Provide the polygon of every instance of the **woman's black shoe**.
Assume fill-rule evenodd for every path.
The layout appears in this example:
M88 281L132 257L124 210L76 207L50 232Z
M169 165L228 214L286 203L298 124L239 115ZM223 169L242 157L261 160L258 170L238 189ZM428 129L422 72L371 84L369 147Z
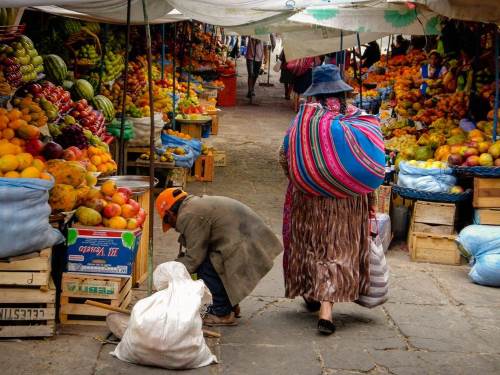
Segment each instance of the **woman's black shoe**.
M336 327L332 321L327 320L323 319L319 319L318 322L318 331L322 334L326 335L330 335L334 333L336 329Z
M311 312L315 312L319 311L321 307L321 303L319 301L309 300L307 300L304 296L303 298L306 305L307 310Z

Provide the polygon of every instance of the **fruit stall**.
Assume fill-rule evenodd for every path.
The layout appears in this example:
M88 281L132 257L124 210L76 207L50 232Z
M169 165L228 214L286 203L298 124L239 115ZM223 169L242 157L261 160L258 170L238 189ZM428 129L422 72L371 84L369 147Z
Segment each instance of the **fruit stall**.
M52 336L57 319L63 324L104 324L108 311L85 303L94 299L119 308L126 308L132 297L131 288L144 281L150 273L152 254L153 200L151 196L153 187L185 186L187 180L213 181L215 151L201 140L217 133L218 118L217 97L225 85L219 80L221 68L225 73L235 66L224 57L217 40L198 23L187 22L169 27L153 26L151 39L143 26L107 25L27 11L21 16L11 8L1 8L0 15L4 27L0 27L0 189L1 219L11 223L2 229L0 277L1 299L0 337ZM13 318L18 310L29 311L22 323ZM13 25L14 19L21 19L21 24ZM30 233L30 238L23 238L22 233Z
M489 231L500 228L500 194L500 129L498 125L498 55L499 41L498 28L494 25L476 23L468 24L455 20L442 20L444 46L437 44L438 51L427 53L417 48L403 55L391 57L384 56L373 66L360 72L346 71L346 75L357 92L354 103L366 110L379 115L385 139L386 153L386 181L378 192L381 211L391 215L395 237L405 241L413 261L459 265L472 256L456 244L457 233L462 233L477 225L490 225ZM422 67L429 63L431 54L438 52L442 57L443 75L422 79ZM456 30L452 40L468 40L472 45L462 44L455 50L445 43L451 39L445 32L450 29Z

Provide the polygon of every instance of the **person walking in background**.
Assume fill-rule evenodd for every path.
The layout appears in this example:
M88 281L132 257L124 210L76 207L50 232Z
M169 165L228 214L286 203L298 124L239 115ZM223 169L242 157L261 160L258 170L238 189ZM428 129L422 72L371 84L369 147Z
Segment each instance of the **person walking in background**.
M383 140L378 119L374 116L362 115L359 109L346 103L346 93L354 90L341 79L338 67L334 65L323 65L313 69L312 84L303 94L312 98L314 102L303 104L280 149L280 162L290 182L285 198L283 228L285 293L287 298L303 297L309 311L319 311L318 329L321 334L332 334L336 328L332 318L332 311L334 303L355 301L367 292L369 285L369 218L375 215L373 192L383 181L385 158ZM342 126L335 126L335 121L345 121ZM359 150L353 155L352 149Z
M381 53L380 48L377 42L375 41L371 41L373 42L368 43L364 52L361 57L361 67L364 68L368 68L380 60L381 56Z
M397 56L406 54L408 50L410 45L410 41L406 39L404 39L402 35L398 35L394 44L392 44L391 49L391 56Z
M250 98L255 95L255 90L254 92L256 82L259 75L262 64L264 53L264 47L262 42L263 41L249 37L247 44L246 55L246 59L248 78L248 89L247 98Z
M294 75L291 71L287 69L287 64L285 54L283 49L279 55L279 59L281 63L280 68L280 83L284 83L285 94L285 98L286 100L290 100L290 96L294 79Z

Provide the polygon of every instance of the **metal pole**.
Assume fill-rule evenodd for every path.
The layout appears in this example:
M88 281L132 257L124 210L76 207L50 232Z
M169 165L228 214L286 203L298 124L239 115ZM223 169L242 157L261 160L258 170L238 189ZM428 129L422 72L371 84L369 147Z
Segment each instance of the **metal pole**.
M165 60L165 24L162 24L161 27L161 42L162 46L161 51L161 79L163 82L164 78Z
M496 142L497 137L498 121L498 113L500 97L499 79L500 73L499 59L500 37L498 27L495 32L495 92L494 111L493 134L492 136L493 142Z
M177 23L174 23L173 36L172 60L173 70L173 86L172 93L173 97L172 98L173 106L172 110L173 114L172 125L173 129L176 130L176 49L177 27Z
M340 30L340 49L342 54L340 58L340 59L342 62L342 64L341 65L338 59L336 60L337 66L339 66L341 74L341 77L344 78L344 60L345 62L343 47L343 30Z
M190 98L190 90L192 69L192 48L194 36L193 37L194 31L194 25L192 21L190 23L191 28L190 32L189 49L189 65L187 91L187 98Z
M386 66L388 66L389 54L391 43L392 35L389 35L388 40L388 45L386 55Z
M154 227L154 162L155 145L154 132L155 127L154 118L153 84L152 73L152 63L151 40L150 28L147 10L147 0L142 0L146 35L147 60L148 70L149 106L150 104L150 147L149 170L149 182L150 188L149 192L150 196L149 205L149 236L148 259L148 295L152 295L153 275L153 263L154 241L154 237L153 233Z
M119 149L119 174L122 175L126 174L125 161L125 152L124 135L125 119L126 105L126 101L128 86L128 66L129 58L130 36L130 29L131 7L131 0L127 0L127 24L126 29L125 52L125 62L124 81L122 97L122 112L120 128Z
M362 93L363 91L362 86L361 65L362 65L360 56L359 71L359 79L360 97L360 106L362 109L363 101ZM361 47L359 33L357 33L356 35L357 37L357 39L358 49L361 57L361 54Z

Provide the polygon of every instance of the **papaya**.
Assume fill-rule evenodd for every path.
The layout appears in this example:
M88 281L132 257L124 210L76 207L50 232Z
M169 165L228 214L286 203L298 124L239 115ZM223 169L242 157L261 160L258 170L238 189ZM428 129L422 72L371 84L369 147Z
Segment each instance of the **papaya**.
M67 212L72 210L76 206L77 200L77 193L73 186L65 184L57 184L50 190L49 200L49 204L53 211L60 211Z
M56 184L65 184L70 185L73 187L78 187L82 185L86 182L86 170L80 163L76 162L67 162L63 160L59 159L54 159L47 162L47 172L51 174L54 177Z
M102 217L100 213L95 210L94 209L82 206L83 207L80 207L76 210L75 215L79 223L83 225L90 226L95 226L101 224L102 220Z

